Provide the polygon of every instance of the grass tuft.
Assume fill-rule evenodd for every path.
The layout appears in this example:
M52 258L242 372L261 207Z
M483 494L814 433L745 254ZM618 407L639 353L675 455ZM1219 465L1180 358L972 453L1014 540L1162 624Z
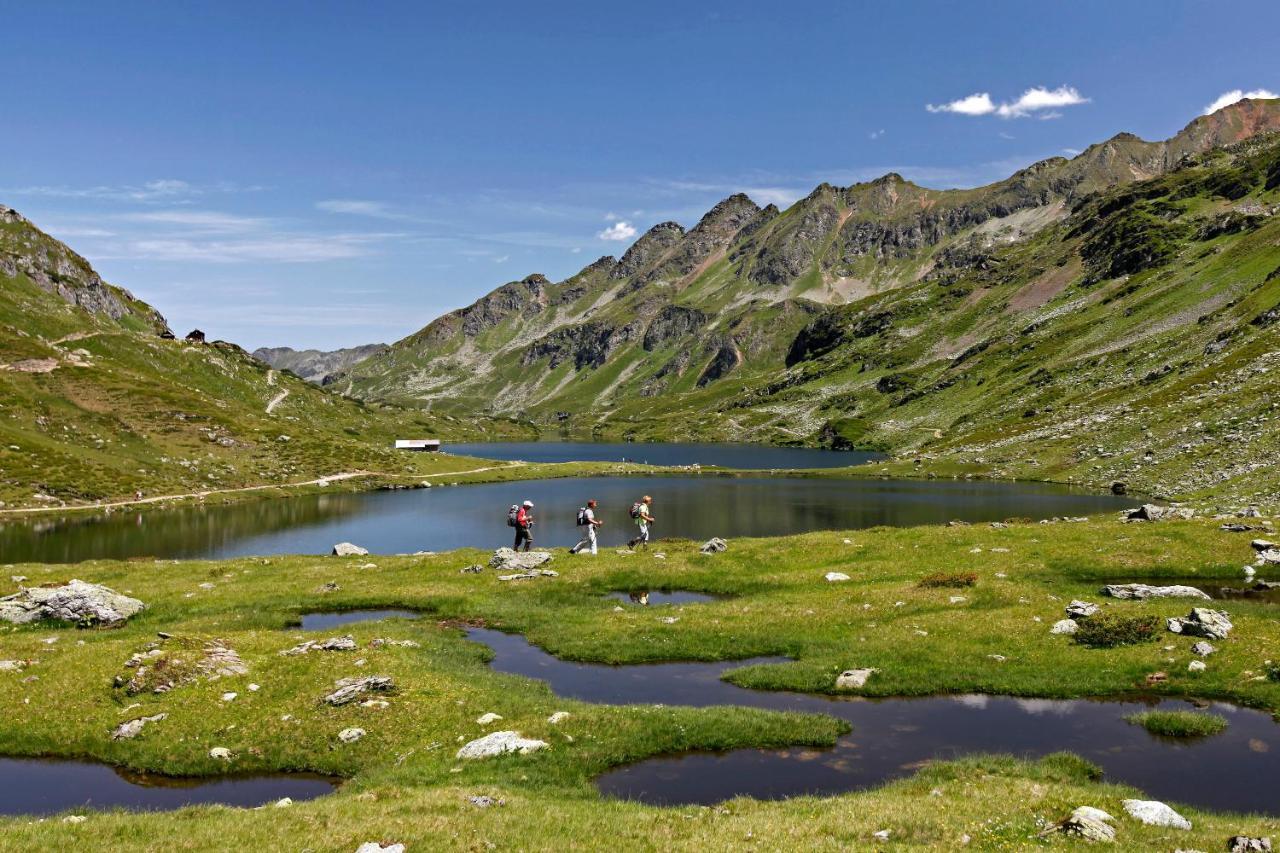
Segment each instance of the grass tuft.
M1155 637L1160 621L1159 617L1148 615L1130 617L1112 614L1098 614L1086 620L1082 620L1073 638L1077 644L1095 648L1107 648L1136 644L1149 641Z
M1186 711L1151 711L1131 715L1125 718L1130 723L1140 725L1152 734L1164 737L1183 738L1195 738L1211 736L1224 731L1228 725L1228 721L1219 715Z

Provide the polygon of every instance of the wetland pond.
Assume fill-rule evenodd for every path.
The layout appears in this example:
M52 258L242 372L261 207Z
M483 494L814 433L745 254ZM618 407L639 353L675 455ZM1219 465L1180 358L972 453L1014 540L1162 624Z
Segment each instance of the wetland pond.
M1280 749L1280 727L1268 714L1223 703L1198 703L1230 721L1223 734L1196 740L1162 740L1124 718L1140 711L1189 709L1196 706L1185 700L1062 700L980 695L952 695L915 698L869 699L749 690L721 680L723 672L750 664L787 662L780 658L708 663L666 663L620 666L561 661L527 642L522 636L475 628L467 636L494 649L493 669L546 681L557 696L604 704L735 705L773 710L823 714L846 720L853 728L831 748L750 749L656 757L609 771L596 780L603 794L658 805L711 804L738 796L773 799L813 794L827 795L870 788L912 773L925 762L981 753L1002 753L1030 759L1068 750L1102 767L1107 781L1134 785L1153 798L1218 810L1280 814L1280 763L1270 751Z
M653 537L683 537L701 541L711 537L778 536L822 530L946 523L954 519L980 523L1020 516L1035 519L1117 512L1136 500L1059 485L1033 482L861 479L821 477L699 475L582 477L448 487L437 477L435 488L307 495L226 505L104 515L73 514L0 522L0 552L5 563L34 562L61 563L136 557L217 559L251 555L327 554L335 543L349 540L379 555L473 547L488 549L511 544L511 531L506 525L507 508L528 498L535 502L535 547L567 547L577 541L576 512L590 497L599 501L601 546L620 546L635 534L627 509L645 493L655 497ZM746 452L779 467L819 467L813 458L842 460L856 454L793 448L730 446L735 463L746 464L738 455ZM686 452L708 464L730 461L702 445L671 445L662 452ZM471 451L499 457L508 445L492 445ZM616 445L623 448L659 448L663 445Z

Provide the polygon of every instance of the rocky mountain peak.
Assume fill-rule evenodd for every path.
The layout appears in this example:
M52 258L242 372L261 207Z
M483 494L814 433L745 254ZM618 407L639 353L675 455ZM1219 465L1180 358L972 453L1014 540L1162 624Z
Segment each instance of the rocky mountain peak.
M685 236L685 229L676 222L666 221L654 226L637 240L626 252L611 273L612 278L620 279L629 277L650 267Z
M26 222L25 218L15 210L4 205L0 204L0 223L11 223Z

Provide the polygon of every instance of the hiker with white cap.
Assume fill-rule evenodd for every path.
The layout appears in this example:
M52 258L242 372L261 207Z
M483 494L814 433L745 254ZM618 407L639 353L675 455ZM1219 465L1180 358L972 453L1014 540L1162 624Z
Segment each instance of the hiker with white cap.
M525 500L521 506L512 505L508 513L508 525L515 528L515 540L513 549L519 552L522 542L526 552L530 550L533 542L531 528L534 523L533 511L534 503L530 500Z

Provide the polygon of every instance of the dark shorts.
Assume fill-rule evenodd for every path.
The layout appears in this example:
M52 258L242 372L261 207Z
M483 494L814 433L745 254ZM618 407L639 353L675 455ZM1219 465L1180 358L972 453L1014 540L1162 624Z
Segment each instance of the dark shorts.
M531 532L528 528L517 527L516 531L514 548L517 549L523 544L531 545L533 540Z

